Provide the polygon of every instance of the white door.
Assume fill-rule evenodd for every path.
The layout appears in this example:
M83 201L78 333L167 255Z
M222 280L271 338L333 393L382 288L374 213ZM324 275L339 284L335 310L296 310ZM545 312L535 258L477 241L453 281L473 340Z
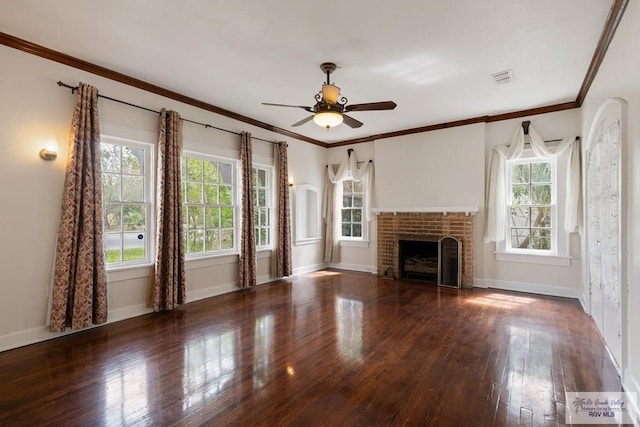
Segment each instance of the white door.
M597 115L591 129L587 151L587 167L586 172L587 184L586 199L587 215L588 271L590 296L589 300L590 312L617 364L621 367L622 345L621 335L622 329L621 288L623 283L623 238L621 234L622 207L622 136L620 104L613 103L609 104L605 103Z

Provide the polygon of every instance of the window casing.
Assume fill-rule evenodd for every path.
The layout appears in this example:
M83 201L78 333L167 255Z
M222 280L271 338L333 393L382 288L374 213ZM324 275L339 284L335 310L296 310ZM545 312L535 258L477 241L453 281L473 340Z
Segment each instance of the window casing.
M152 145L103 135L101 145L102 180L103 194L103 213L104 241L106 264L108 268L150 264L152 257L151 235L153 235L152 216L153 208L151 191L153 184Z
M558 230L556 194L557 181L556 176L556 162L554 158L522 158L508 162L506 221L507 232L506 247L507 252L553 255L557 254L557 240Z
M183 153L181 169L183 200L183 221L186 257L192 257L212 255L236 251L236 228L235 198L237 174L236 169L236 163L230 160L194 153Z
M338 188L339 188L338 195L340 210L339 209L340 227L340 238L344 240L364 240L366 231L365 222L363 221L364 215L364 181L357 182L353 180L347 179L339 183Z
M272 218L273 207L272 202L272 188L273 190L271 168L260 166L255 166L253 170L254 202L254 220L256 248L261 249L271 248Z

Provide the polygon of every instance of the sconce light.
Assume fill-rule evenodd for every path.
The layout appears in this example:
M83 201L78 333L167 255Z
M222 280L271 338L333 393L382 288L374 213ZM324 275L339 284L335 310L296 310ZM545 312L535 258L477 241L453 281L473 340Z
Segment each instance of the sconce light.
M288 178L288 185L289 187L293 187L294 185L294 180L292 175L289 175Z
M57 159L58 149L57 141L55 136L51 136L47 141L46 146L39 151L40 157L45 160L51 161Z

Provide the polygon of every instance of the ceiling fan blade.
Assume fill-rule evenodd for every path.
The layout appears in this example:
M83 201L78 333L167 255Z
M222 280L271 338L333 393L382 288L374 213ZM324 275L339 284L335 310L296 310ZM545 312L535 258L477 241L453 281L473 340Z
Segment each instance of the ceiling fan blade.
M311 115L291 125L293 127L301 126L302 125L312 120L314 116L312 115Z
M300 108L305 110L309 112L313 112L312 108L308 106L290 105L286 104L268 103L262 103L262 105L273 106L285 107Z
M347 105L344 110L345 112L356 111L361 111L384 110L392 110L398 105L392 101L384 101L382 102L378 102L355 104Z
M343 114L343 123L352 128L357 128L362 127L363 123L345 114Z

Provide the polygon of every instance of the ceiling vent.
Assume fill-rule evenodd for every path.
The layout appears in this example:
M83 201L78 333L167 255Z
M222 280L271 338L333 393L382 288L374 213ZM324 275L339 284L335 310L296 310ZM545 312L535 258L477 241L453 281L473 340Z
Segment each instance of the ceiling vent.
M512 82L513 78L513 73L512 69L508 69L508 70L503 71L491 74L491 75L494 80L496 84L507 84Z

